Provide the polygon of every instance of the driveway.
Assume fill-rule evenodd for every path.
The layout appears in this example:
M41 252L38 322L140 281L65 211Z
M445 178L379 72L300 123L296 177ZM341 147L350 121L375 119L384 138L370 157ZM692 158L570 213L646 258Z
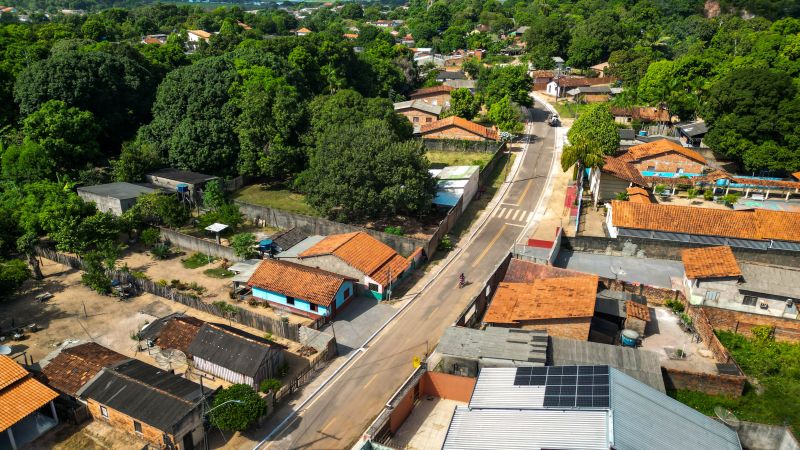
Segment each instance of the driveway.
M360 348L372 334L397 311L393 306L365 296L359 296L354 299L341 311L337 314L334 322L321 330L335 335L337 343L339 356L344 356L354 349Z

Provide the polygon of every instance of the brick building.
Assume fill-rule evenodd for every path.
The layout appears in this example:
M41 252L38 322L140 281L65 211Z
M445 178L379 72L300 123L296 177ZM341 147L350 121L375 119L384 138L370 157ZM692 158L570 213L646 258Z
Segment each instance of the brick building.
M213 391L172 373L133 359L128 359L110 367L104 368L76 393L87 402L90 413L95 420L105 421L116 428L135 435L153 444L155 448L172 448L182 450L192 450L203 441L203 428L202 405Z
M499 134L496 127L489 128L456 116L452 116L431 123L425 124L420 127L419 133L422 138L429 139L463 140L472 141L499 141Z
M442 111L442 106L429 103L419 100L411 100L407 101L394 103L394 111L408 118L414 127L416 133L421 125L437 121Z
M486 312L483 322L488 325L546 331L548 335L583 340L588 340L592 319L594 315L598 283L598 276L540 265L512 259L504 281L499 284Z
M439 106L449 107L450 103L450 92L455 88L445 85L431 87L418 89L411 93L410 98L412 100L420 100L423 102Z

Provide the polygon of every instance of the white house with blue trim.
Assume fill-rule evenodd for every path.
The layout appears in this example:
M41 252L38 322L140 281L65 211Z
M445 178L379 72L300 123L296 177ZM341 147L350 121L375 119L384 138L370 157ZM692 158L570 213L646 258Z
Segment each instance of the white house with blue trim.
M320 269L282 260L269 259L262 261L247 283L252 289L253 297L263 300L275 308L315 319L321 318L332 319L355 295L355 279Z

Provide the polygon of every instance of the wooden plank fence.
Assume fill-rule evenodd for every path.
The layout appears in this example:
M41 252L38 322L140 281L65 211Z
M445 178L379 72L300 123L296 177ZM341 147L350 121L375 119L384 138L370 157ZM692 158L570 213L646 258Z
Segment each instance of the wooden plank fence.
M219 310L215 305L205 302L196 296L184 294L169 286L164 286L147 279L139 279L127 272L112 270L106 273L113 279L123 283L128 283L135 287L138 292L145 292L174 301L201 311L279 336L300 343L299 326L285 321L271 318L234 305L237 310L234 314L227 314ZM83 270L84 264L80 258L60 253L52 249L35 247L35 253L40 256L78 270Z
M334 355L330 355L328 350L315 354L308 363L295 378L285 385L280 387L273 398L273 405L276 405L290 396L302 387L310 382L325 365L328 360L333 358Z

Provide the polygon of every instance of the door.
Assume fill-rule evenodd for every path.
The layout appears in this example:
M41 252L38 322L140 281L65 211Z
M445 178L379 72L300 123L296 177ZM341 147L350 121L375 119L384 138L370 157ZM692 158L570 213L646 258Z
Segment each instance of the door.
M194 450L193 438L193 434L194 433L190 432L183 436L182 443L182 450Z

